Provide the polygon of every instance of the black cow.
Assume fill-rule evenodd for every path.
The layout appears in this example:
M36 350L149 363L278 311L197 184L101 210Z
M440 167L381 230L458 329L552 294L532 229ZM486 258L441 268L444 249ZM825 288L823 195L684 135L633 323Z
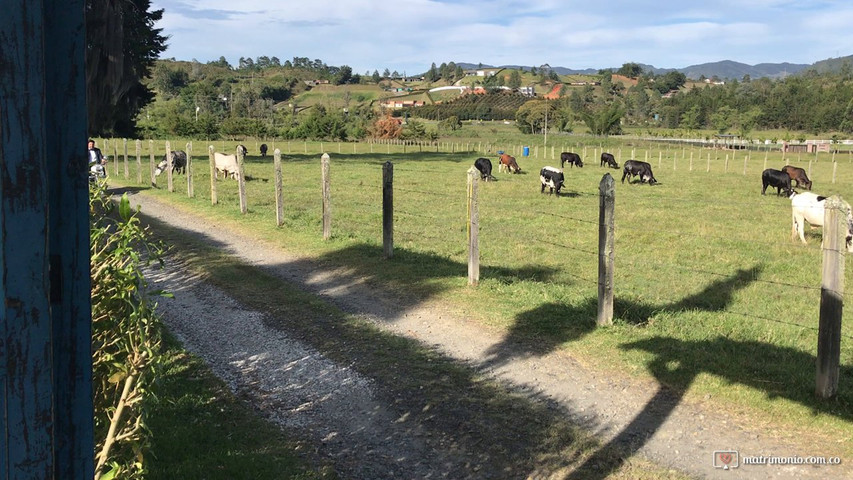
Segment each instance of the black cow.
M609 167L617 169L620 168L618 164L615 160L614 156L610 153L602 152L601 157L600 166L605 166L605 163Z
M790 185L791 177L786 173L782 171L773 169L767 169L762 172L762 195L764 195L768 186L777 188L777 196L780 196L784 192L785 196L790 196L793 192Z
M563 186L564 182L564 175L562 171L554 167L546 166L541 169L540 174L540 178L541 186L540 193L544 193L544 188L549 187L549 195L554 193L556 191L558 197L560 194L560 190Z
M564 168L564 166L567 162L573 166L578 166L579 168L583 167L583 163L580 156L576 153L570 152L561 152L561 168Z
M805 186L808 190L812 190L812 181L808 177L805 170L801 168L789 165L785 165L781 171L789 175L789 176L792 181L796 181L796 186L800 187L801 184Z
M474 163L475 168L481 173L481 179L485 181L495 180L491 173L492 171L492 165L491 161L487 158L479 157L481 158L476 159Z
M633 181L634 176L639 176L641 183L649 182L649 185L654 185L657 181L652 172L651 165L646 162L634 160L629 160L625 162L622 180L623 184L626 177L630 175L629 182Z
M187 159L186 152L178 150L171 152L172 158L172 168L173 173L185 173L186 169ZM164 157L155 169L155 176L159 176L163 172L167 170L168 166L168 159L164 154Z
M268 148L266 144L261 144L259 148L261 155L261 157L265 157L267 153Z

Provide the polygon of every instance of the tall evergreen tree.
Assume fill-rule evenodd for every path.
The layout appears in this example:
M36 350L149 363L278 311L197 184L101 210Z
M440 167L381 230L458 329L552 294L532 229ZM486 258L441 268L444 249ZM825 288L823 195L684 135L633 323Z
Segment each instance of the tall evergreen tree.
M154 23L162 18L163 10L149 11L152 3L148 0L86 0L86 74L89 135L105 135L132 136L135 129L134 119L139 111L153 99L153 92L142 83L142 79L148 76L159 54L165 50L167 37L161 35L162 29L154 28Z

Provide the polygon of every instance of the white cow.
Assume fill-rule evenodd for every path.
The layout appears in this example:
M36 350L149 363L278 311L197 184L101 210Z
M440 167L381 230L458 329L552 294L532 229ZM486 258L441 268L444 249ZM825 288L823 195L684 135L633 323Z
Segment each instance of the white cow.
M804 235L804 223L808 222L812 227L824 225L825 204L828 197L822 196L809 192L793 193L790 198L792 203L792 240L798 236L805 245L806 241ZM847 202L843 202L842 211L846 212L847 224L846 245L848 252L853 253L853 212L851 212L851 207Z
M214 159L215 169L214 174L215 178L218 178L218 173L222 173L224 178L226 174L231 178L237 178L239 174L239 169L236 155L232 154L231 155L214 152Z

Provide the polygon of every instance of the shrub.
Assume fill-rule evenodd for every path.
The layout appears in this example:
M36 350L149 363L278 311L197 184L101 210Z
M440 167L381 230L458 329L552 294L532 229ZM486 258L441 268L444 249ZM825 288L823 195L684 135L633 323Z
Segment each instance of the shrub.
M160 292L150 292L141 268L149 261L159 259L163 249L151 240L147 230L142 228L136 214L132 211L126 194L121 198L116 218L115 205L106 194L105 185L99 184L90 188L90 228L93 376L96 450L96 479L127 478L142 478L145 468L145 453L149 445L149 437L145 422L146 404L151 398L154 379L160 359L161 327L150 296Z

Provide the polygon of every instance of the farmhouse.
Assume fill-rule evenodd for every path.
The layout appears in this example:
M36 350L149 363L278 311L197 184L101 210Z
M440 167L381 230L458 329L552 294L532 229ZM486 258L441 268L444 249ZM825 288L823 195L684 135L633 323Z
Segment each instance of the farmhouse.
M830 152L830 140L808 140L804 143L800 144L794 144L783 141L781 149L782 153L807 153Z
M484 77L493 76L497 74L500 69L478 69L476 70L465 70L464 72L465 76L473 76Z
M381 102L380 105L383 108L389 108L398 109L410 107L419 107L425 105L425 101L419 100L395 100L391 99Z

